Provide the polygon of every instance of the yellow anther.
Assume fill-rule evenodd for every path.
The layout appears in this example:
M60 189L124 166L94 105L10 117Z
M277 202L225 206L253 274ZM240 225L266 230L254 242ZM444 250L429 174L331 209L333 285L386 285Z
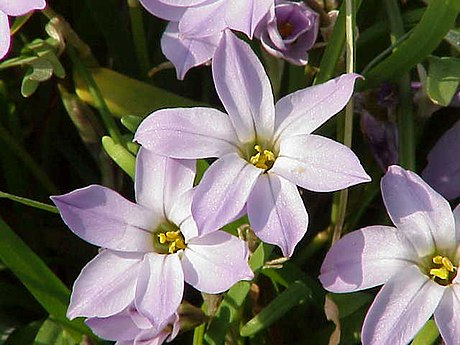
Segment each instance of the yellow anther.
M447 269L444 267L440 267L442 268L434 268L430 270L430 275L434 276L432 277L437 277L443 280L445 280L449 277L449 273Z
M182 238L180 231L166 231L168 232L158 234L159 242L162 244L167 244L168 246L168 251L170 254L174 253L179 250L184 249L186 248L185 244Z
M453 272L456 268L452 263L447 257L443 257L442 259L442 263L443 265L448 271Z
M258 153L250 157L250 163L259 168L266 170L272 167L273 164L275 160L275 156L273 152L269 150L265 150L259 145L255 145L254 148L257 152Z
M437 267L430 269L429 273L434 278L438 278L442 280L450 280L454 277L450 275L451 271L452 273L456 271L458 269L453 264L448 257L437 255L432 258L432 262L437 265L439 265L442 267Z

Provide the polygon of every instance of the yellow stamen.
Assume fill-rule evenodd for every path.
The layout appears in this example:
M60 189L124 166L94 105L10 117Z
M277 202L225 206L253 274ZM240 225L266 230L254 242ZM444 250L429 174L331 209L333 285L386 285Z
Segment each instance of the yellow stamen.
M430 269L429 273L434 277L432 278L438 278L442 280L447 280L452 277L450 277L450 272L452 273L456 271L458 269L452 263L449 258L448 258L444 256L438 255L432 258L433 263L437 265L441 265L441 267L434 268Z
M180 231L166 231L168 232L158 234L159 242L162 244L167 244L168 246L168 251L171 255L179 250L187 248L186 247L181 235Z
M265 150L259 145L255 145L254 148L258 153L250 157L250 163L259 168L266 170L272 167L273 164L275 160L275 156L273 152L269 150Z

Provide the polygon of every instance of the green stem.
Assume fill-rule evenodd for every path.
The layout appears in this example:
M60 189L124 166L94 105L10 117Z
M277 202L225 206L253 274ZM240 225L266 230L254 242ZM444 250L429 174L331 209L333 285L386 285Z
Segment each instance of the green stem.
M404 73L401 78L399 83L400 103L397 110L397 120L399 132L399 164L403 167L410 170L415 171L415 153L414 118L411 99L410 81L410 77L409 73ZM393 44L405 34L403 22L399 8L396 0L384 0L385 7L389 19L391 34L391 40Z
M142 9L140 5L138 0L127 0L128 5L131 24L131 28L137 61L141 70L143 80L147 78L150 66L148 51L146 43L146 38L144 29L142 13Z
M59 214L59 212L56 207L55 207L51 205L40 202L30 199L3 192L0 191L0 198L3 198L8 199L12 201L20 203L24 205L32 207L56 214Z
M2 124L0 124L0 138L18 158L25 166L30 172L42 185L46 189L48 193L53 194L57 194L58 190L57 188L47 175L24 148L22 147Z

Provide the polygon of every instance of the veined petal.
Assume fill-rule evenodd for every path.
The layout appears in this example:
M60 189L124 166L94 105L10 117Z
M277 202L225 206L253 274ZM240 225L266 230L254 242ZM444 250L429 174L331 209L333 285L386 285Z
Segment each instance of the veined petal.
M184 237L186 243L192 238L198 236L198 232L196 224L192 216L191 210L191 206L193 197L194 190L191 189L177 196L174 200L172 208L168 211L167 215L167 219L171 222L175 224L179 227L181 232Z
M12 0L8 1L2 1L0 4L0 11L10 16L20 16L25 14L33 10L38 9L44 9L46 5L45 0Z
M193 107L195 108L182 108L166 109L157 111L148 116L140 125L136 132L134 140L138 142L144 147L159 154L180 159L192 159L214 157L219 157L237 150L236 144L237 140L231 123L229 118L226 114L211 108Z
M282 140L280 144L280 151L273 167L272 172L280 175L303 188L314 191L323 192L336 191L357 184L370 181L370 177L366 174L357 157L349 148L339 143L324 137L309 134L311 135L299 135L288 137Z
M201 65L209 61L214 55L222 35L221 33L216 33L216 34L204 37L187 37L179 33L178 24L177 22L170 22L167 27L161 39L161 45L162 51L169 61L173 63L176 69L177 78L181 80L184 79L185 75L190 68Z
M384 344L401 345L408 344L433 313L438 305L446 288L431 280L425 275L421 273L415 265L411 265L394 275L392 279L388 281L377 295L366 316L363 326L361 338L363 344Z
M248 265L247 261L249 252L246 243L233 236L222 231L217 231L198 238L191 239L186 248L181 262L183 269L186 282L202 292L213 294L220 293L228 289L237 282L241 280L249 280L253 278L253 274Z
M269 10L274 3L274 0L248 0L244 1L232 0L227 0L226 17L226 22L231 29L245 33L251 40L254 32L257 25Z
M452 251L456 250L456 238L454 220L450 206L446 200L423 181L419 176L412 172L403 169L397 166L391 166L381 181L382 196L389 215L393 222L413 244L421 257L431 254L436 250L440 251L447 250Z
M195 161L191 160L177 160L158 155L141 147L138 153L136 163L135 186L136 199L137 203L149 208L155 210L157 214L163 214L166 218L170 209L174 206L177 196L192 188L195 175Z
M307 230L308 222L308 216L297 188L294 184L281 177L269 172L260 176L249 197L247 204L247 209L249 220L251 227L257 236L266 243L275 244L281 248L284 256L291 257L295 247L305 234Z
M8 53L10 46L10 30L9 25L8 16L2 12L0 12L0 58L2 58Z
M438 307L434 313L434 318L443 340L446 345L453 345L458 344L460 337L460 285L456 284L452 284L446 288L444 294Z
M276 131L275 136L276 140L290 136L300 134L309 134L319 127L325 122L345 107L352 95L354 84L359 75L355 74L346 74L322 84L303 89L290 94L282 98L277 102L275 107L276 111L275 127Z
M130 253L116 252L109 250L105 250L100 253L84 267L74 284L67 313L67 318L72 319L79 316L104 318L119 313L124 309L134 300L137 278L143 254L137 253Z
M226 26L225 19L225 4L227 0L219 0L196 7L189 7L179 22L179 30L180 34L191 37L203 37L217 34L224 30Z
M140 331L140 330L134 322L127 308L125 310L117 314L110 316L106 318L88 318L85 322L97 336L107 340L117 341L126 341L134 339Z
M168 5L161 2L157 0L139 0L145 9L155 16L169 21L178 22L186 10L186 7L177 7Z
M62 219L72 232L89 243L105 248L122 251L131 251L144 252L152 250L152 244L150 231L157 225L159 217L150 210L127 200L111 189L97 185L93 185L59 196L52 196L51 199L59 209Z
M244 207L254 185L258 177L263 171L242 159L235 153L231 153L219 159L210 166L206 171L194 194L192 204L192 214L198 226L198 231L200 235L217 230L235 219Z
M400 276L404 278L400 273L407 266L415 264L417 257L411 246L396 228L385 226L370 226L347 234L332 246L327 254L321 267L319 279L327 291L339 293L350 292L366 289L386 283L393 276Z
M184 287L184 277L178 254L161 255L154 253L147 253L144 258L139 273L138 283L136 289L135 305L139 312L144 315L157 324L161 324L167 320L178 308L182 299Z
M456 243L460 243L460 203L453 211L453 213L455 224L456 239Z
M231 119L238 137L242 143L259 139L271 140L274 128L274 102L270 83L261 63L247 44L239 39L230 31L226 30L212 62L212 69L215 86L218 94Z

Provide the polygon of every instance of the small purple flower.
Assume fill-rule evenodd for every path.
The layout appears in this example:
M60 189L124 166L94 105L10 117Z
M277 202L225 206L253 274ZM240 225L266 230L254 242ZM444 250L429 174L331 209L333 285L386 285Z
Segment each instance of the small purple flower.
M367 313L363 326L361 338L363 344L384 344L401 345L409 343L428 319L433 315L444 342L448 345L460 344L460 281L458 276L460 233L460 205L452 212L448 202L427 184L417 174L392 165L381 181L383 199L389 215L395 226L371 226L349 233L332 246L325 259L321 268L320 280L327 290L340 293L358 291L384 284Z
M170 21L161 41L162 50L166 57L175 65L178 79L183 79L187 71L192 67L206 63L213 57L224 30L229 29L242 32L252 38L256 26L272 5L275 0L249 0L239 1L217 0L140 0L141 4L151 13L160 18Z
M45 0L0 0L0 59L4 57L8 53L10 46L10 34L8 16L20 16L26 14L26 13L36 9L43 9L46 5Z
M370 180L352 151L343 145L326 138L311 133L345 106L352 94L354 82L358 76L354 74L343 75L322 85L300 90L281 99L274 105L273 96L268 78L260 62L247 44L237 38L230 32L226 32L213 60L212 66L214 82L220 98L229 115L211 108L187 108L165 109L153 113L142 122L135 135L135 139L146 148L163 155L183 159L219 157L206 172L195 193L192 205L192 212L201 234L208 233L236 219L246 210L252 228L259 238L268 243L279 245L286 257L292 255L295 246L307 231L308 217L296 185L310 190L326 192L340 189Z
M460 147L460 121L458 121L454 126L444 133L429 153L427 158L428 163L422 173L423 178L437 191L447 199L451 200L460 196L460 161L459 157Z
M294 64L299 65L305 65L308 61L308 51L314 44L316 40L319 28L319 15L308 7L302 2L298 2L278 0L267 15L263 18L257 27L255 33L255 37L259 38L264 48L273 56L285 59Z
M105 318L88 318L85 322L98 337L108 340L116 341L116 345L131 345L135 344L156 345L162 344L165 340L170 341L176 337L180 329L178 313L175 313L160 325L156 325L137 311L134 306L131 305L119 313Z
M195 163L191 161L181 161L159 156L141 148L137 157L135 191L137 203L132 203L110 189L95 184L64 195L52 197L64 221L75 234L87 241L103 248L97 256L85 266L75 282L67 315L71 319L79 316L105 318L118 313L133 303L140 313L148 318L155 324L161 324L176 311L182 299L184 280L198 290L208 293L221 293L241 279L251 279L253 275L247 263L248 251L245 243L222 231L216 231L198 238L196 225L191 216L192 185L195 175Z

